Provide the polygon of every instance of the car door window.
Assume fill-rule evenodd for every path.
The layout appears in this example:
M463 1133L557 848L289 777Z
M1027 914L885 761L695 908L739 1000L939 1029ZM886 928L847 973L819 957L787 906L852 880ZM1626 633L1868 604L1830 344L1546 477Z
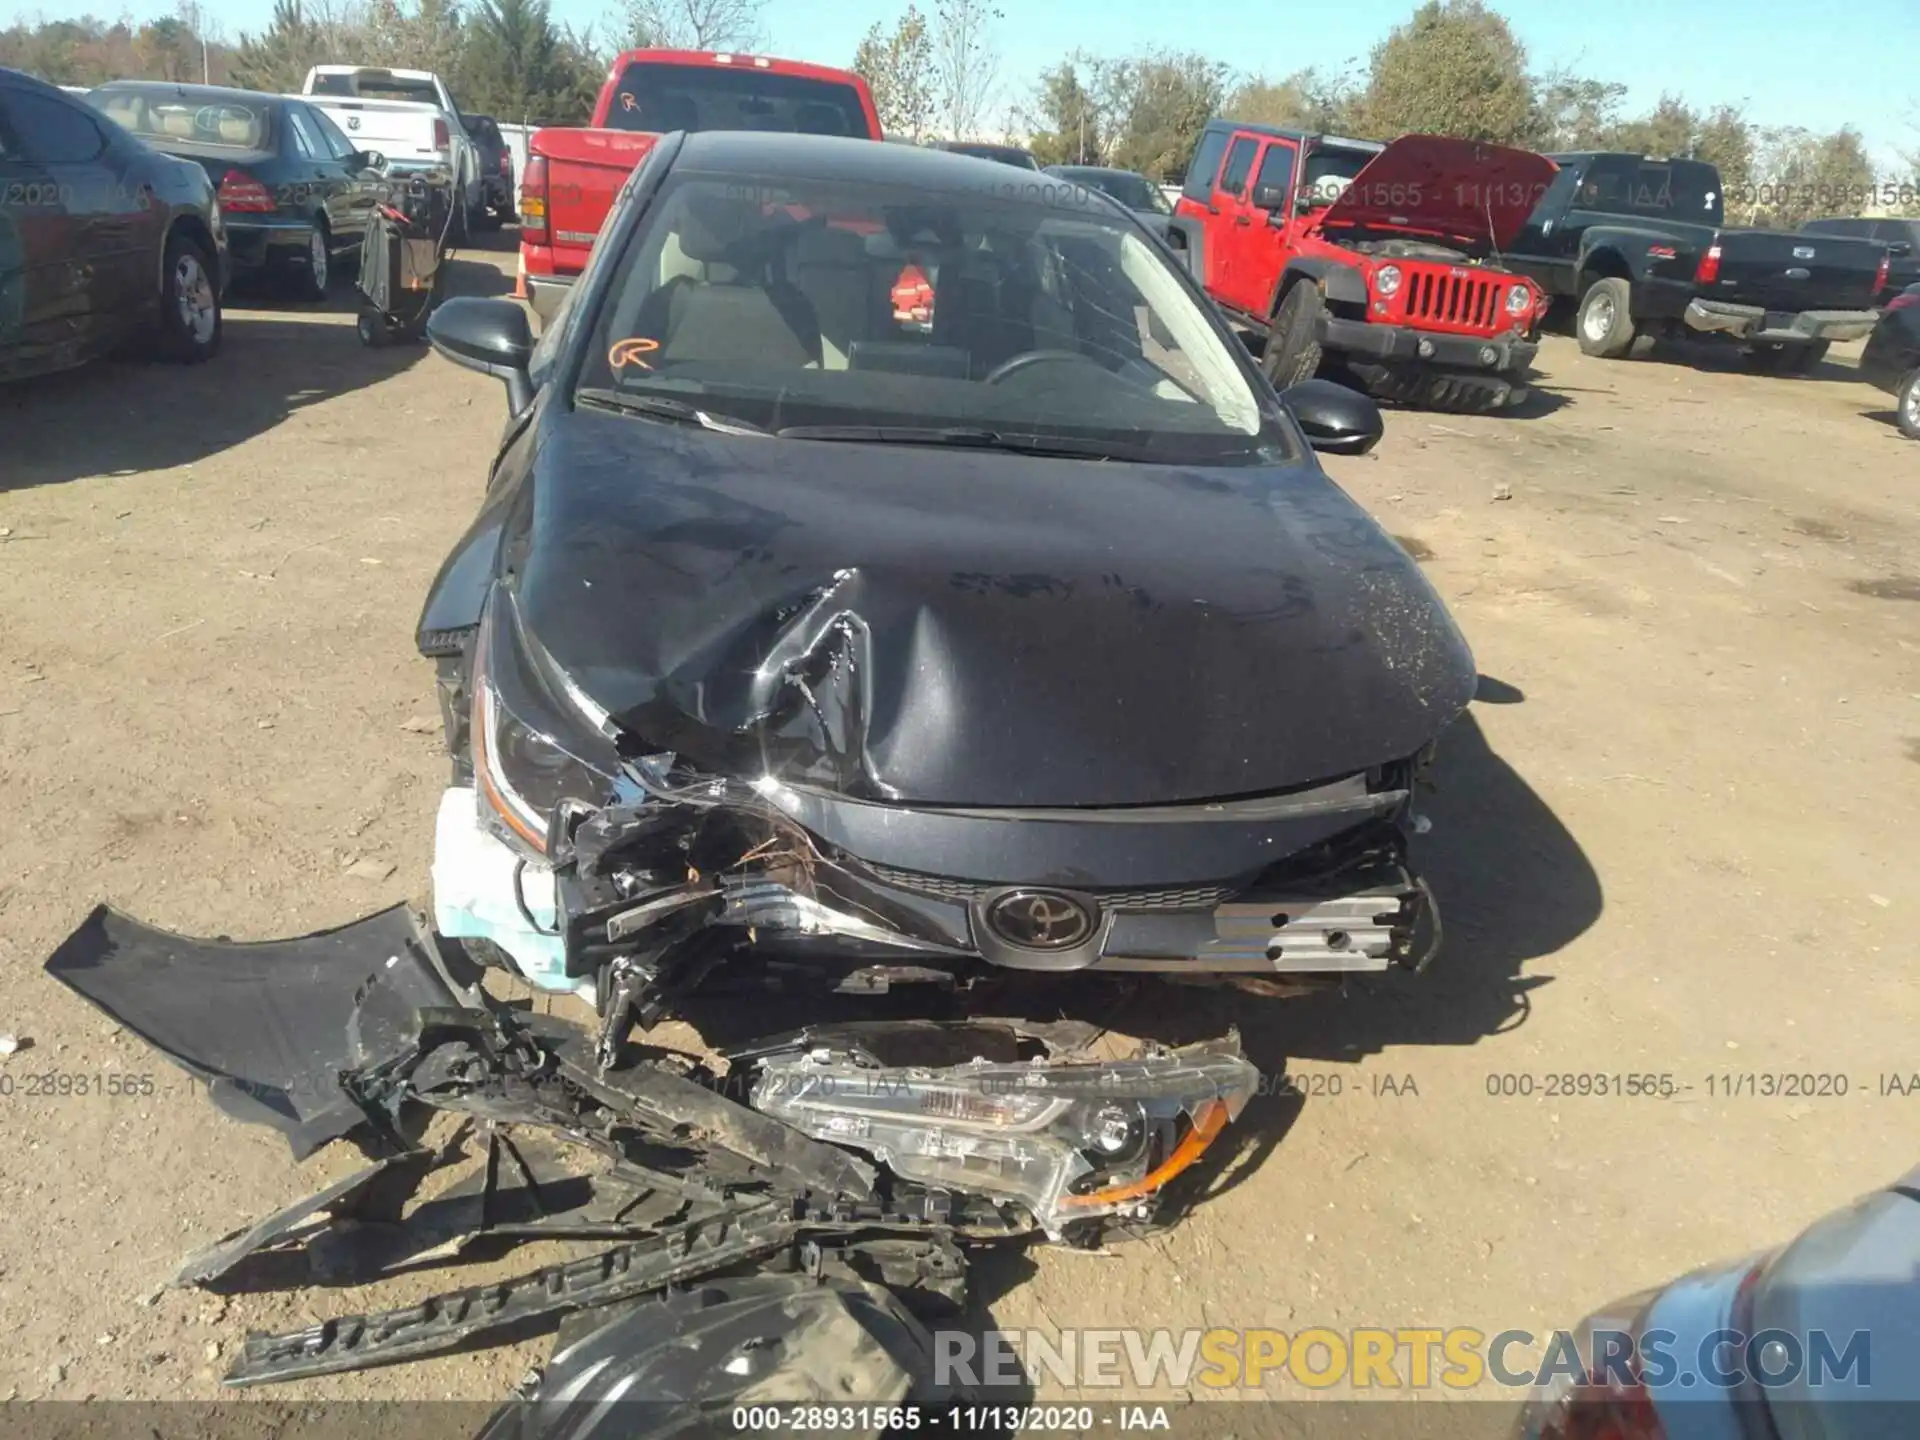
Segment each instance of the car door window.
M69 101L29 90L9 88L4 97L14 133L26 160L46 164L82 164L98 160L106 148L106 134L85 108Z
M335 158L348 163L354 162L360 153L360 149L325 112L309 108L306 113L315 130Z
M316 130L310 113L302 106L289 106L286 113L294 135L296 146L302 156L312 160L328 160L332 158L331 152Z
M1236 198L1243 198L1247 190L1247 184L1258 145L1258 140L1250 136L1239 136L1234 140L1220 182L1220 191Z
M1255 178L1252 193L1259 194L1263 187L1272 186L1284 192L1291 186L1296 157L1295 147L1289 142L1276 141L1269 144L1261 160Z
M1188 198L1204 203L1210 199L1217 174L1229 140L1228 134L1221 130L1211 130L1204 133L1190 165L1183 187L1183 194Z

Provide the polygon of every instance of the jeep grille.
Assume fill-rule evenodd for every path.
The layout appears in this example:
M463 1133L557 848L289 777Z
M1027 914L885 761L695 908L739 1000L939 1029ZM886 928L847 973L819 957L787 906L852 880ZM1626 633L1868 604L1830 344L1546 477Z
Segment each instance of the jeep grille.
M1411 272L1407 284L1406 316L1411 323L1425 321L1466 327L1493 328L1501 317L1506 286L1503 282L1477 274L1457 275L1445 270Z

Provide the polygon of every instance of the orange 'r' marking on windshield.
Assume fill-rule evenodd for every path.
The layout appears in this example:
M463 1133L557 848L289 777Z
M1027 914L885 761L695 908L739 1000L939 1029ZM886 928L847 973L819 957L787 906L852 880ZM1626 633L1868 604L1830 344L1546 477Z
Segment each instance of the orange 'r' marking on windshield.
M631 365L644 369L652 368L641 357L660 349L660 342L653 339L636 337L620 340L614 344L609 353L609 365L616 369Z

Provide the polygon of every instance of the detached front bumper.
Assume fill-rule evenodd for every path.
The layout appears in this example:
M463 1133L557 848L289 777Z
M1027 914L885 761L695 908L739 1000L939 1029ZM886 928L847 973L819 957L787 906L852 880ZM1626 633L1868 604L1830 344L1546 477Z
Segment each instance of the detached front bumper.
M1538 351L1538 343L1510 337L1480 338L1327 316L1323 319L1319 341L1325 349L1379 361L1417 363L1497 374L1520 370L1530 365Z
M1763 307L1694 298L1687 306L1682 318L1687 327L1697 332L1725 334L1740 340L1763 344L1803 344L1853 341L1870 335L1878 320L1878 313L1871 310L1768 311Z

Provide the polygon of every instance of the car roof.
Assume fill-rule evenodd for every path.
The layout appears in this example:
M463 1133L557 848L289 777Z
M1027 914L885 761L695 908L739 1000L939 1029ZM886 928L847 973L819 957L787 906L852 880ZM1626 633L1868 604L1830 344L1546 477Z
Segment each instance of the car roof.
M1065 164L1046 167L1049 172L1065 175L1123 176L1145 180L1147 177L1138 172L1116 167Z
M1660 164L1686 163L1708 165L1712 163L1695 156L1677 155L1648 155L1629 152L1595 151L1554 152L1545 157L1558 164L1570 161L1582 161L1601 158L1621 159Z
M1245 133L1300 142L1308 140L1316 140L1328 144L1376 152L1383 150L1386 146L1381 142L1234 120L1217 118L1208 122L1206 130L1224 133Z
M48 82L26 72L8 67L0 67L0 80L54 94L62 93L64 88Z
M809 180L891 184L936 190L972 188L988 193L1005 193L1001 187L1019 183L1002 163L935 148L883 143L857 137L833 137L777 132L713 130L688 134L674 164L675 171L760 177L775 176Z
M285 96L230 87L180 83L158 80L121 79L105 82L88 93L96 93L103 90L121 92L131 91L172 93L183 99L211 102L226 101L273 102L277 104L289 99L305 99L299 96Z

